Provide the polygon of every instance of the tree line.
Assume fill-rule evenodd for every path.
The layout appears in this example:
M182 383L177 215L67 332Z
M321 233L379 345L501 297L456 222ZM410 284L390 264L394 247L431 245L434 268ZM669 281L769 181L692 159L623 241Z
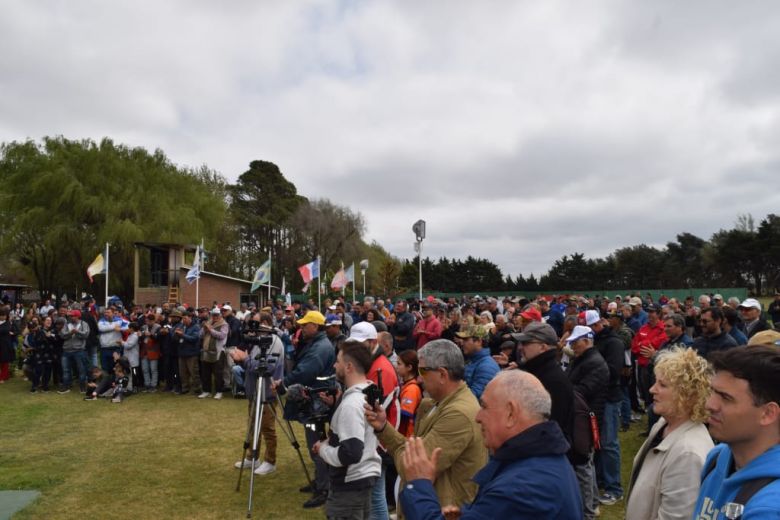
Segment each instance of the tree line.
M151 152L139 147L128 147L109 140L69 140L61 136L0 145L0 273L7 282L30 283L44 295L85 292L101 294L102 276L90 283L84 270L108 241L111 245L110 291L128 301L132 299L135 242L194 244L204 240L207 258L203 269L250 280L258 266L271 256L273 284L278 286L284 276L288 291L299 292L303 284L296 267L321 256L323 278L326 284L343 264L355 263L358 292L363 290L357 263L367 257L366 289L368 293L392 295L418 288L418 259L400 259L389 254L378 242L365 242L366 223L361 213L324 199L307 199L274 163L255 159L233 184L206 166L185 169L172 163L160 149ZM770 214L756 225L750 215L740 216L732 229L720 230L707 240L683 231L663 249L643 244L618 249L605 258L587 258L581 253L564 254L541 277L503 274L497 264L481 257L422 259L424 289L429 292L532 291L573 291L590 289L719 287L748 286L758 292L780 285L780 217Z
M598 289L605 290L633 288L654 289L716 287L748 287L757 294L763 294L780 286L780 217L770 213L756 225L751 215L739 215L732 229L720 229L707 240L684 231L662 248L642 244L620 248L603 258L587 258L581 253L566 254L554 262L547 272L538 278L532 273L525 277L521 274L504 276L498 266L488 260L470 257L463 261L444 257L434 261L425 257L422 262L423 285L429 291L473 293L483 291L560 291L574 292ZM418 284L418 259L404 260L400 281L401 286L414 289Z

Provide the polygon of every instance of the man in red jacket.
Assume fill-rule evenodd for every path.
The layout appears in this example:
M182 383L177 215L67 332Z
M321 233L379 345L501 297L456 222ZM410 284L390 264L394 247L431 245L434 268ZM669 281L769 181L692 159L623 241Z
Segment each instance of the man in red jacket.
M663 344L668 341L664 327L659 318L658 308L654 305L649 305L646 310L648 315L648 319L647 323L641 326L632 341L632 353L637 357L637 385L641 396L647 408L652 402L652 398L649 393L651 379L651 375L653 368L651 362L656 353Z
M433 340L440 338L442 333L442 326L440 321L434 315L430 302L422 302L421 307L423 318L416 326L413 332L413 336L416 341L416 347L418 351L421 348L427 343Z

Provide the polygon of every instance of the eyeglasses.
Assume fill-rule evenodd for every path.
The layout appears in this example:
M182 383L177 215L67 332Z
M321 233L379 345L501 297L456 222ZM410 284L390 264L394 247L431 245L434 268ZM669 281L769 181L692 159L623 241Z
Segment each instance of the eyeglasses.
M427 367L418 366L418 370L420 374L424 374L433 371L435 371L442 367Z

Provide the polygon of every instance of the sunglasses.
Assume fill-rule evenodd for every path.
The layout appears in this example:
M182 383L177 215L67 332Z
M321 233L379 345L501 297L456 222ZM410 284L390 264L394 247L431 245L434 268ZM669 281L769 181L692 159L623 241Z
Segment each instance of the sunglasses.
M422 374L429 373L427 372L435 371L443 367L429 367L425 366L427 367L418 367L418 371Z

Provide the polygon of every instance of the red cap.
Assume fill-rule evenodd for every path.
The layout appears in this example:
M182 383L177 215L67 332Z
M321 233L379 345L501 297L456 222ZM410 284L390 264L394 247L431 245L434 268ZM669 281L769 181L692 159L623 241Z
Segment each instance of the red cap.
M532 307L520 313L520 316L528 320L542 322L542 315L538 309Z
M70 316L74 316L80 318L82 317L81 311L77 310L72 310L68 312L69 317Z

